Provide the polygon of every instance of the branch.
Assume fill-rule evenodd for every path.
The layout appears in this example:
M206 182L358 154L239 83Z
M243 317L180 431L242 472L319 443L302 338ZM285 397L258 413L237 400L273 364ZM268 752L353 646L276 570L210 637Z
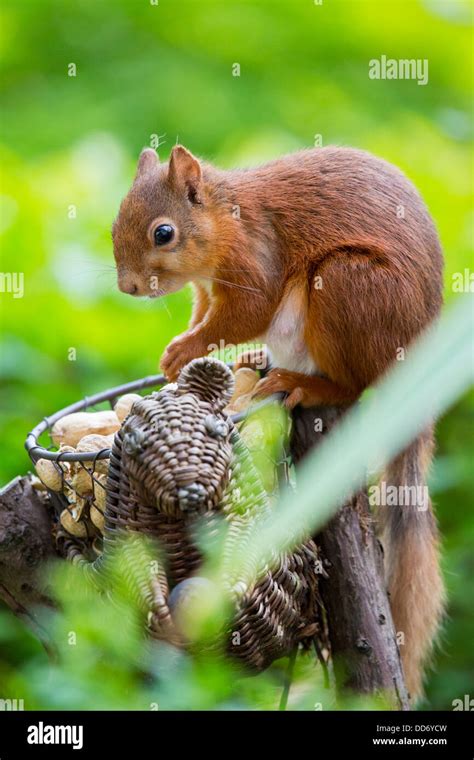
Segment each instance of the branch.
M42 572L43 567L46 561L56 556L52 534L52 522L49 514L47 497L33 488L31 476L15 478L0 491L0 598L15 614L36 620L35 606L42 604L51 605Z
M321 549L327 577L322 577L320 584L321 595L326 609L329 635L338 691L349 689L364 694L383 692L389 696L398 709L409 710L409 703L388 599L383 582L383 560L381 547L376 538L366 491L355 496L340 509L316 538ZM299 408L294 409L291 450L294 463L298 464L306 455L338 421L344 410L324 407L305 409ZM315 420L321 420L322 426L321 432L314 432Z

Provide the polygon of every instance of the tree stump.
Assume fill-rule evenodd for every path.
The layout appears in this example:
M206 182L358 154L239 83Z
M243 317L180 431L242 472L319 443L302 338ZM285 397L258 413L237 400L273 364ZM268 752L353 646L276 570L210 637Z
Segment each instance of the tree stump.
M358 693L374 694L383 692L387 694L397 709L408 710L409 704L390 606L383 579L383 555L382 548L376 537L366 492L362 491L341 507L336 515L315 538L321 549L325 573L320 582L320 593L326 610L328 631L334 665L337 689L342 692L348 689ZM297 407L293 412L293 422L290 446L292 458L296 465L314 448L339 420L345 410L323 407L308 409ZM315 420L321 420L321 432L315 432Z

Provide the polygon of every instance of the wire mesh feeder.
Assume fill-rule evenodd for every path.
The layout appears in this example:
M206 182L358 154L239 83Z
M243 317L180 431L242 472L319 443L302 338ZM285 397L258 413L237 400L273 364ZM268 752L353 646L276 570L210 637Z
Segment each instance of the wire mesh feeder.
M74 447L61 445L57 450L58 441L53 440L52 433L58 423L71 415L94 411L105 403L113 410L117 400L125 394L136 393L143 390L163 386L167 381L163 375L152 375L133 382L121 385L78 401L45 418L26 436L25 447L42 482L39 486L47 490L55 513L54 528L58 550L64 556L72 560L76 555L80 558L84 556L92 560L102 553L102 530L90 520L92 506L96 507L101 512L105 511L106 480L111 450L111 441L103 448L81 451ZM47 433L50 437L50 447L46 448L39 443L41 436ZM61 520L64 516L69 518L66 523L67 529L63 527ZM117 420L116 430L121 425Z
M313 541L307 540L289 554L274 554L272 561L262 566L258 557L246 553L245 576L236 574L232 563L235 547L245 548L254 521L265 517L271 509L271 503L233 420L223 412L232 392L233 374L221 361L206 358L195 360L184 368L177 382L136 402L114 439L107 478L103 547L103 556L92 566L100 570L122 542L123 537L137 534L157 540L159 550L145 572L136 572L133 577L140 578L138 593L147 605L150 635L181 645L186 644L177 614L182 598L199 592L199 571L202 560L195 536L204 529L208 541L218 540L223 517L226 527L222 548L221 578L235 610L233 619L219 639L225 638L227 650L256 672L264 669L275 659L291 652L300 641L310 642L318 627L317 550ZM96 543L97 535L78 539L58 533L63 552L76 562L87 563L91 558L90 546ZM130 551L130 562L138 564L136 554ZM97 454L94 465L101 461Z

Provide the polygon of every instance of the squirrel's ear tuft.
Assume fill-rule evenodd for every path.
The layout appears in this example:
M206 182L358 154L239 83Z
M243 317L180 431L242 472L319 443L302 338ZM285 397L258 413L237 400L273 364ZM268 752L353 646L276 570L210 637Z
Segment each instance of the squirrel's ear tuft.
M201 203L202 175L201 166L198 160L187 149L180 145L176 145L173 149L170 156L169 165L169 180L172 186L187 193L189 200L194 203Z
M141 152L138 162L136 175L137 177L147 172L153 168L160 161L156 152L153 148L144 148Z

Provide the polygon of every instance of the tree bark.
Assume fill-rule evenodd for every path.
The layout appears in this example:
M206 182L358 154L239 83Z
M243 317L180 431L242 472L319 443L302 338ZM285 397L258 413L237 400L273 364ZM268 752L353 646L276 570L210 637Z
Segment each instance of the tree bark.
M385 693L397 709L409 710L409 702L389 602L383 580L383 559L382 548L376 537L366 492L362 491L342 506L336 515L315 538L321 550L325 574L321 576L320 593L326 610L328 630L337 688L341 692L348 690L363 694ZM309 409L297 407L293 412L293 422L290 446L292 458L296 466L337 422L345 410L320 407ZM321 432L315 432L315 420L321 420Z
M31 476L16 478L0 490L0 600L5 604L30 627L48 649L47 637L38 620L37 607L41 605L51 605L44 573L46 562L56 556L52 534L52 523L48 508L48 500L46 494L33 489Z

